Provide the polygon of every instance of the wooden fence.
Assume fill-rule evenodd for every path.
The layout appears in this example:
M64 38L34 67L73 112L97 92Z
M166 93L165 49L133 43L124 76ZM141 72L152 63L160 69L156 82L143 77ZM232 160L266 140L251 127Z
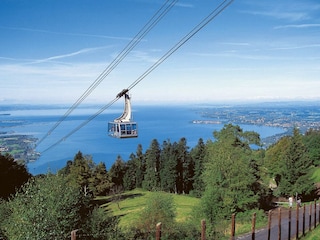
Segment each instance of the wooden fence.
M275 240L275 239L282 240L287 239L289 240L294 239L298 239L306 234L307 231L310 231L320 225L320 206L318 206L316 200L312 204L308 205L304 205L301 207L297 205L294 212L295 213L294 217L292 213L294 209L292 207L286 208L282 208L280 207L276 210L268 212L268 223L266 228L260 229L257 233L256 228L256 213L252 214L251 227L251 233L238 236L242 240L256 240L260 239ZM231 229L230 240L236 240L236 215L232 213L231 222ZM155 240L161 240L162 227L162 223L160 222L156 225ZM202 219L201 224L201 240L206 240L206 221ZM77 240L77 230L73 230L71 233L71 240Z

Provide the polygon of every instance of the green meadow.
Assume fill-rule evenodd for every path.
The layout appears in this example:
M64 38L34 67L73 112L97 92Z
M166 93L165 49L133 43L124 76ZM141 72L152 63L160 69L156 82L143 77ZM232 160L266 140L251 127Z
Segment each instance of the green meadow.
M113 215L120 217L120 227L128 227L136 221L139 217L140 212L144 208L146 201L150 195L151 192L140 189L136 189L134 190L125 192L114 196L98 197L96 199L106 211L112 211ZM192 210L195 207L200 203L200 199L186 195L170 194L173 196L175 207L176 205L176 222L184 222L191 216ZM171 193L162 193L165 194L169 194Z

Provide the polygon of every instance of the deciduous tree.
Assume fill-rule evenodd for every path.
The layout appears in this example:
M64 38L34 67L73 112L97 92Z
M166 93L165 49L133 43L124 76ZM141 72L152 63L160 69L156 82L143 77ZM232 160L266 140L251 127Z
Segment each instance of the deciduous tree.
M253 133L243 132L239 126L228 124L219 132L215 131L214 134L216 141L207 144L207 161L205 168L203 179L205 184L205 191L202 200L203 209L207 218L212 224L216 224L219 219L223 219L231 216L232 213L244 211L258 205L258 197L252 189L252 185L255 183L256 179L253 175L250 166L250 161L252 157L250 146L251 143L258 143L259 141L258 135Z
M4 155L3 156L0 152L0 181L1 185L0 192L0 198L8 198L10 195L15 193L24 183L28 181L28 180L31 176L28 172L25 166L25 165L20 164L14 160L12 156L8 154Z

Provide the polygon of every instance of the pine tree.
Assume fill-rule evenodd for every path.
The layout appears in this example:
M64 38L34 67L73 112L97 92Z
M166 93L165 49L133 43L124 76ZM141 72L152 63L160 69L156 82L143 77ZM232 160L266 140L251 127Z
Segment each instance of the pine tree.
M116 185L114 186L123 188L123 180L126 169L126 168L125 164L120 155L118 155L117 159L111 167L109 172L112 182Z
M143 188L147 190L155 190L159 189L160 185L160 178L159 173L160 175L160 168L159 170L160 164L160 151L161 153L160 147L158 142L155 138L154 141L153 139L149 148L146 152L145 158L146 162L146 169L143 182Z
M180 192L188 194L190 190L192 190L193 179L194 173L194 164L190 155L188 151L189 147L187 146L187 142L186 138L181 138L177 145L178 155L178 161L180 165L182 168L179 170L183 171L179 173L182 183L181 181L182 191Z
M194 168L193 187L193 192L195 196L200 197L201 197L203 192L204 192L204 183L202 178L202 174L204 170L204 163L206 151L206 147L204 142L202 138L200 138L197 145L192 149L190 154L191 154L194 164Z
M135 160L135 164L137 168L136 169L136 188L140 188L142 187L142 183L143 181L146 168L145 157L143 153L142 145L140 143L137 148Z
M111 178L108 173L106 168L105 164L101 162L96 166L94 167L92 175L90 179L89 180L89 188L92 192L93 191L94 196L97 196L108 193L113 185L112 181L111 183Z
M302 137L298 129L296 127L293 132L293 135L290 139L289 145L285 153L285 158L283 162L282 174L279 186L281 193L291 197L297 193L304 195L310 193L314 187L310 185L309 176L309 169L311 165L311 161L308 154L307 149L302 141Z
M176 192L176 175L177 177L176 168L176 163L174 150L170 141L164 141L163 144L161 153L160 158L160 174L161 190L168 192Z
M308 154L311 161L313 165L318 166L320 165L320 130L317 130L311 129L306 132L304 138L303 136L303 141L308 150Z
M130 158L126 163L126 168L123 181L124 189L125 190L131 190L135 188L136 186L136 179L137 175L136 173L138 169L138 166L136 165L137 161L136 162L136 157L133 153L132 155L131 153Z
M83 156L82 152L79 151L75 156L73 161L71 165L67 165L69 169L68 172L69 170L68 178L71 183L75 184L80 185L85 195L87 195L89 190L88 188L89 186L89 180L92 176L92 170L94 166L94 163L91 156Z

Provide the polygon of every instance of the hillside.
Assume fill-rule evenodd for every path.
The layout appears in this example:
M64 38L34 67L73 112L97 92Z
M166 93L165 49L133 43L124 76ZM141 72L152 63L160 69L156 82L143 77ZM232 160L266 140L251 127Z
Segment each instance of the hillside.
M140 189L136 189L134 190L125 192L116 196L97 197L96 201L100 202L102 207L108 211L112 211L115 216L120 216L120 227L127 227L131 225L134 221L138 219L139 214L144 207L147 199L150 196L151 192ZM181 195L171 194L173 196L176 207L176 222L183 222L187 220L191 213L193 207L199 204L200 199L186 195ZM164 193L169 194L171 193Z

